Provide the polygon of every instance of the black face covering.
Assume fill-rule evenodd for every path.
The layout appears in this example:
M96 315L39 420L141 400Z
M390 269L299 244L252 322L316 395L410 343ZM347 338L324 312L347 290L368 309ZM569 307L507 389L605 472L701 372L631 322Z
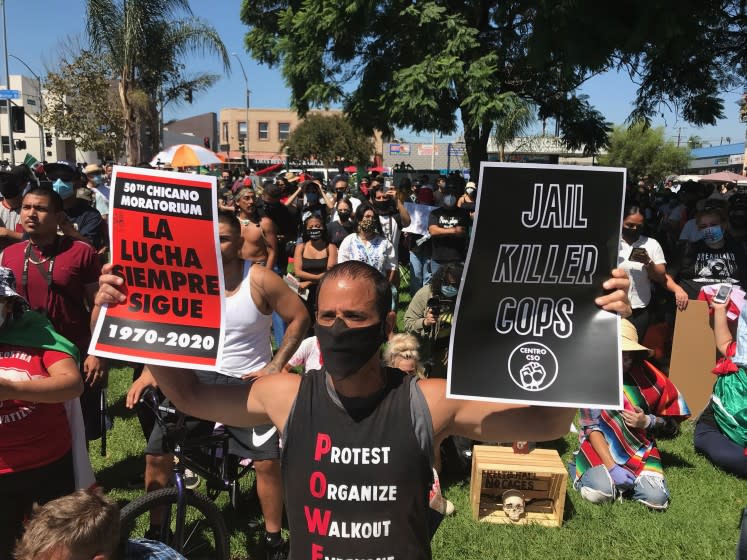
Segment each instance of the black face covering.
M391 199L385 200L378 200L373 202L374 209L381 215L387 215L393 213L396 209L396 205L395 201Z
M343 379L357 372L379 349L381 345L385 340L383 321L366 327L350 328L338 317L331 326L323 326L316 322L315 329L324 365L331 376L335 379Z
M630 228L623 226L622 229L622 236L626 242L631 243L637 241L640 237L641 234L639 229Z
M346 211L339 211L338 209L338 215L340 219L341 222L346 222L349 220L351 215L350 211L344 210Z
M323 233L321 229L307 229L306 231L307 237L311 240L318 240L322 238L322 233Z

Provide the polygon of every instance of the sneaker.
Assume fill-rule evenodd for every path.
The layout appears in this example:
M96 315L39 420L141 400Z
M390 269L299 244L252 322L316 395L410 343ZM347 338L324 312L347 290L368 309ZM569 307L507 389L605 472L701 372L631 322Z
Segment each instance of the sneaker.
M191 490L193 490L200 485L200 477L190 470L185 468L185 472L183 476L183 482L185 487Z
M289 548L288 541L282 540L279 545L273 546L266 543L266 560L287 560L289 552Z

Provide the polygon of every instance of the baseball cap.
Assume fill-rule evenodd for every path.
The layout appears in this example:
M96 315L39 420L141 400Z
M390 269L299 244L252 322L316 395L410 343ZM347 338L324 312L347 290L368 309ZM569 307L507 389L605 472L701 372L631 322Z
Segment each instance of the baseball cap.
M44 166L44 170L49 180L53 181L57 179L61 179L64 181L70 181L77 177L81 174L80 170L73 164L68 161L61 160L54 163L49 163Z

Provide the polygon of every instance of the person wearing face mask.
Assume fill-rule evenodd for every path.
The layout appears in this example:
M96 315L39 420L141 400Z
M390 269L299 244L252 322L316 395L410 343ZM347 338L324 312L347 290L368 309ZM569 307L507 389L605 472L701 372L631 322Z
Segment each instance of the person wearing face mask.
M701 288L710 284L737 284L743 287L747 271L747 254L743 245L734 240L726 231L727 221L723 211L716 209L700 211L696 215L696 223L703 236L702 240L691 245L689 250L683 258L679 275L678 282L687 293L690 299L697 299Z
M87 179L87 186L94 194L94 207L100 214L103 220L107 221L109 210L109 203L110 187L105 183L105 179L103 174L103 170L98 164L89 164L84 169L84 173Z
M411 224L411 219L409 214L403 203L396 197L396 190L393 186L386 190L382 185L373 192L373 200L372 204L378 215L384 237L392 244L395 249L395 259L399 260L399 250L401 234L402 229L407 227Z
M431 257L424 270L424 284L428 283L439 267L449 263L465 262L467 247L467 235L470 222L468 214L464 209L456 207L457 197L457 189L455 185L451 184L444 189L444 195L441 199L441 207L434 210L430 213L428 230L431 236Z
M688 407L679 391L667 377L645 358L652 352L638 342L638 336L632 323L623 319L620 324L623 376L623 410L580 409L581 428L579 434L580 448L569 466L574 488L587 500L595 504L612 502L619 496L636 500L654 511L668 508L670 495L665 482L660 455L655 442L656 435L672 437L678 432L679 424L691 415Z
M336 217L329 223L327 228L328 232L329 240L339 248L345 238L356 231L356 224L353 215L353 208L350 200L342 199L337 204L335 213Z
M72 451L73 435L69 427L64 402L79 397L84 387L77 368L78 351L69 341L58 335L44 315L30 310L28 303L16 290L15 277L10 269L2 267L0 271L0 434L0 549L0 558L10 558L15 540L21 533L24 520L28 517L35 502L44 503L75 490Z
M59 160L57 163L45 165L45 172L47 177L52 183L52 188L60 197L63 201L63 206L67 220L60 225L65 235L87 242L98 251L104 249L106 229L100 213L84 198L78 198L77 193L78 189L85 188L84 176L78 168L69 162Z
M633 311L630 321L634 324L639 335L643 340L649 325L649 305L652 299L653 282L658 283L674 293L677 307L685 310L688 300L687 293L666 274L666 261L663 250L657 241L642 234L645 220L639 206L632 205L625 207L622 228L622 232L618 254L618 266L626 271L630 279L630 288L629 297Z
M329 241L326 227L323 221L313 214L304 221L302 232L302 243L296 245L294 257L294 274L299 280L300 287L307 290L308 296L305 302L310 315L314 317L316 300L316 290L322 276L337 263L338 252L337 246Z
M357 232L346 237L341 244L338 253L338 263L354 260L364 262L377 269L393 286L397 275L398 266L393 245L382 234L379 218L374 209L368 203L362 203L356 212Z
M348 179L346 175L338 175L333 180L334 193L335 197L334 202L336 204L343 200L347 201L351 205L353 214L362 202L360 198L351 195ZM332 214L331 221L337 221L338 219L337 208L335 207Z
M464 194L457 200L457 207L467 211L471 220L473 220L476 207L476 202L477 190L476 185L472 180L466 183Z
M323 276L318 289L316 327L323 367L304 376L281 373L261 376L250 388L210 386L200 383L194 372L156 365L149 366L164 394L183 412L229 425L250 426L271 422L283 431L282 471L292 557L306 557L312 549L330 557L363 557L386 556L414 560L431 560L428 526L428 488L431 482L434 440L453 434L489 441L543 441L565 436L576 411L568 408L521 406L447 398L445 379L419 379L381 364L380 347L395 329L396 315L391 309L390 285L377 269L356 260L336 265ZM366 522L380 534L376 539L352 536L344 539L310 528L307 515L326 517L337 523ZM602 287L610 292L594 300L603 310L630 315L627 297L628 282L622 270L615 270ZM96 305L123 305L127 299L121 288L123 282L107 264L100 279ZM388 496L364 503L340 500L326 490L328 482L386 490Z
M445 378L449 344L454 307L463 270L462 264L449 262L437 270L429 283L422 287L414 296L410 302L404 316L404 330L419 338L424 363L429 377Z
M327 217L328 199L324 193L320 182L316 179L303 181L301 188L304 196L297 199L301 219L304 220L310 215L315 215L321 219L326 221ZM334 199L330 194L329 200L334 208Z

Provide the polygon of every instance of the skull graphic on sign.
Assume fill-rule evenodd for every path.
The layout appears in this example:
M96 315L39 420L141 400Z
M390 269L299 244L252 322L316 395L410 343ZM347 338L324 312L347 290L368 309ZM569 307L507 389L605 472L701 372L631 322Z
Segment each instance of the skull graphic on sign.
M535 391L539 389L544 381L546 376L545 368L539 363L535 362L527 362L520 370L519 375L522 386L526 389Z

